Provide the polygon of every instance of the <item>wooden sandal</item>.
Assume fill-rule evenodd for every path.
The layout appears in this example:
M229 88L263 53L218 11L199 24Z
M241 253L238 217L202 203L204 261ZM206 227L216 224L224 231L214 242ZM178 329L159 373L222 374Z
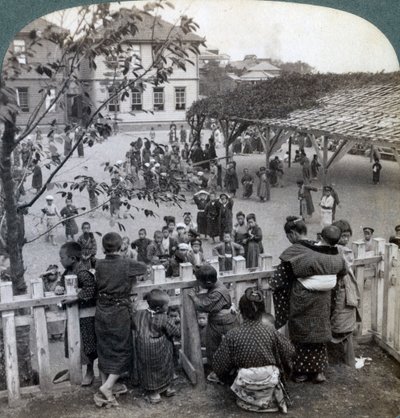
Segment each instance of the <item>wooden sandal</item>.
M105 399L103 395L99 392L94 394L94 401L97 407L105 407L108 409L119 405L114 396L113 399L109 400Z

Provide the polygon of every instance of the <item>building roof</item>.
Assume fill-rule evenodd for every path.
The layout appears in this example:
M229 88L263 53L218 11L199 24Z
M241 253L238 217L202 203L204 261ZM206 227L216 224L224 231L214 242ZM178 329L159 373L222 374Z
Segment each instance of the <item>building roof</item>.
M277 67L273 65L267 61L263 61L259 63L251 66L249 71L280 71L280 68Z
M251 68L251 69L241 76L240 79L243 80L247 81L254 80L265 80L277 76L276 74L272 74L265 71L257 71L252 69L254 68Z
M270 118L262 120L263 123L272 127L295 130L301 132L313 133L317 136L325 135L330 137L358 142L369 141L388 146L400 145L400 82L392 82L387 84L370 84L364 87L347 90L339 90L320 99L319 106L308 110L301 110L292 112L287 119L274 119Z
M161 40L165 40L172 35L180 35L184 40L194 42L204 42L205 38L199 36L192 32L185 34L178 24L175 28L174 25L158 17L156 25L155 24L153 33L153 29L154 16L146 14L141 14L142 20L136 19L135 24L138 29L133 38L134 39L141 42L150 42L156 39ZM125 9L122 8L117 12L111 15L114 16L118 13L123 14ZM99 31L104 31L106 30L103 26ZM111 24L118 24L116 22Z

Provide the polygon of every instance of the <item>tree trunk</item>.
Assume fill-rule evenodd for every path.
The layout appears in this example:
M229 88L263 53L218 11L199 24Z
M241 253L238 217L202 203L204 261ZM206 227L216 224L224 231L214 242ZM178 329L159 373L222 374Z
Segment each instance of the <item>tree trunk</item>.
M23 215L18 213L17 203L15 193L15 185L12 174L12 165L11 160L15 135L15 115L14 122L6 122L1 144L0 155L0 176L4 198L4 206L6 217L7 236L6 237L7 251L10 257L10 275L12 279L13 289L14 295L20 295L27 292L27 287L24 278L24 270L22 250L24 242L24 229L23 225L24 219ZM24 326L16 328L18 358L20 379L21 385L27 385L32 383L33 377L31 364L30 341L30 326ZM19 314L30 314L25 310L21 309L15 313ZM4 366L0 363L0 369ZM3 382L0 382L0 386L3 386ZM1 360L4 361L4 355ZM2 377L0 372L0 380Z

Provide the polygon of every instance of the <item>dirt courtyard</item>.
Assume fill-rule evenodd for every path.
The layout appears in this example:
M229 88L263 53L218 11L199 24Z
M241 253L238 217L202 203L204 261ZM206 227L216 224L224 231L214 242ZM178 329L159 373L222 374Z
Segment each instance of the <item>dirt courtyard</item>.
M322 385L288 383L293 404L287 416L296 417L396 417L400 414L400 366L377 347L369 345L356 346L356 356L372 357L372 363L359 370L352 370L343 365L332 365L327 372L328 382ZM126 396L120 398L120 407L112 410L97 409L93 402L94 389L77 389L47 397L39 396L29 399L24 407L14 410L9 410L5 401L0 401L0 417L11 418L30 417L34 418L139 417L246 417L255 415L238 409L228 388L208 383L206 392L194 391L184 376L180 375L176 383L179 395L156 406L150 406L143 399L140 388L132 388ZM368 157L348 155L330 172L331 180L339 194L341 203L337 211L337 218L348 219L353 227L353 240L361 239L363 226L375 227L375 237L388 238L393 232L394 226L400 222L399 212L400 198L399 166L395 162L383 161L381 184L377 186L372 184L372 170ZM235 200L233 211L254 212L263 231L263 241L265 252L273 256L274 264L278 264L278 256L289 244L283 232L283 224L286 216L299 213L297 194L296 179L301 176L301 168L295 164L290 168L285 169L285 188L272 188L271 201L260 203L255 195L249 200L242 199L240 189ZM71 181L78 174L92 175L99 181L109 181L109 177L101 164L107 161L113 162L123 159L131 141L144 134L122 133L86 151L84 159L73 157L57 177L58 182ZM147 218L141 211L132 210L135 220L120 220L126 226L126 234L132 240L136 239L139 227L146 227L149 237L164 224L163 215L172 214L180 222L184 212L191 211L195 218L196 208L188 196L183 207L170 206L157 208L153 203L134 202L139 208L144 207L154 210L157 218ZM58 247L52 247L41 238L33 243L25 246L24 255L27 279L37 277L50 264L59 264ZM44 195L31 210L26 219L26 234L28 241L44 230L39 222L40 212L45 203ZM236 156L239 180L244 167L248 167L253 175L260 166L265 165L265 156L260 153L249 156ZM78 226L87 219L92 223L92 230L104 233L113 230L119 232L118 226L110 227L108 213L99 211L92 220L85 217L77 219ZM309 224L309 238L314 238L320 229L318 205L321 191L313 193L316 212ZM57 371L64 366L62 343L55 343L51 348L52 368ZM74 195L74 202L77 207L88 207L88 197L86 191ZM55 196L55 203L61 210L64 202L56 188L48 192ZM61 225L56 232L56 242L60 245L66 240ZM206 258L211 257L211 243L203 242ZM166 142L158 131L156 141ZM311 157L315 150L308 147L307 152ZM285 147L277 154L283 158ZM315 187L321 188L320 182L314 182ZM218 149L218 154L223 156L223 149ZM30 189L30 177L25 188ZM49 174L43 169L44 179ZM28 198L32 196L32 191L28 190Z

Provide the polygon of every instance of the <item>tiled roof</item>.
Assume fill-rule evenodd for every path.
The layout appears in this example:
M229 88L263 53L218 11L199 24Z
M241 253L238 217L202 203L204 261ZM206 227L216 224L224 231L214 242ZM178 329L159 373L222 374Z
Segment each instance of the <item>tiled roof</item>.
M251 66L249 71L280 71L280 69L266 61L263 61L258 64Z
M285 119L275 119L269 118L261 121L272 127L288 129L293 129L300 132L313 133L318 136L326 135L335 138L356 141L374 141L388 146L400 144L400 83L393 82L386 84L377 84L349 90L339 90L320 99L318 107L311 109L294 111Z
M135 23L138 29L137 33L133 36L136 41L149 42L155 39L164 40L173 35L177 34L182 35L184 40L188 41L197 42L201 42L205 39L199 36L194 33L189 33L185 35L178 25L174 28L174 25L159 18L154 28L154 34L153 31L153 27L154 17L142 13L143 21L137 20L136 19ZM123 8L119 12L123 12ZM105 29L103 27L100 31Z

